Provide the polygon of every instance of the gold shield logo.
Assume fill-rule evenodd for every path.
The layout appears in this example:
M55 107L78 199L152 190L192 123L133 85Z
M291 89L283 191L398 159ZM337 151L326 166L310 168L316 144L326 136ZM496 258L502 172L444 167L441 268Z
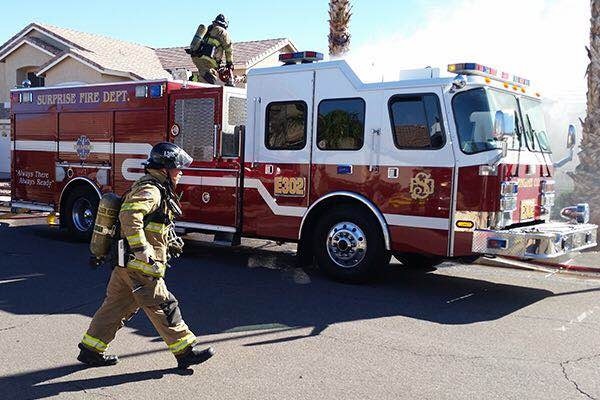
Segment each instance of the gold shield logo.
M410 186L410 190L411 198L417 200L421 200L425 199L431 195L434 191L435 181L431 177L431 175L425 172L419 172L415 177L411 179Z

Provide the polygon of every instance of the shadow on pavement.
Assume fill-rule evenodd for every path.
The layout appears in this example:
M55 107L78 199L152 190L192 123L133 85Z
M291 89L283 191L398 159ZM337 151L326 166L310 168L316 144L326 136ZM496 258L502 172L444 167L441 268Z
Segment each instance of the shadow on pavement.
M368 285L346 285L327 280L317 271L304 271L295 267L295 259L291 254L243 249L221 249L194 243L187 245L186 253L167 273L167 285L179 300L184 319L199 337L211 334L262 331L267 333L248 333L248 337L257 336L257 341L247 346L274 344L318 335L333 323L399 316L451 325L468 324L498 319L555 294L547 290L502 284L482 280L431 273L424 273L397 266L389 269L383 279ZM106 269L92 270L87 266L88 248L86 244L70 242L67 234L44 226L0 227L0 285L2 293L0 310L19 315L71 314L76 313L91 317L103 300L105 287L110 271ZM37 384L77 371L83 367L74 365L0 378L17 380L19 386L25 385L33 397L87 388L118 385L126 382L160 378L168 370L129 374L61 383ZM137 316L127 324L136 334L156 338L156 333L146 317ZM282 331L289 330L290 337L264 341L259 337L274 330ZM313 328L308 335L297 335L294 328ZM0 326L0 340L3 332L20 326ZM73 337L73 347L79 341L80 337ZM81 325L82 334L88 326Z
M117 375L106 375L101 377L71 380L67 381L44 383L48 381L62 378L88 368L81 364L72 364L49 369L40 370L14 375L9 378L2 378L0 385L0 392L6 395L5 399L15 399L24 398L33 400L50 397L69 392L80 393L88 390L121 385L127 383L161 379L168 374L188 376L195 372L191 369L181 371L175 368L121 374ZM10 385L13 380L17 385ZM1 388L6 382L6 389Z

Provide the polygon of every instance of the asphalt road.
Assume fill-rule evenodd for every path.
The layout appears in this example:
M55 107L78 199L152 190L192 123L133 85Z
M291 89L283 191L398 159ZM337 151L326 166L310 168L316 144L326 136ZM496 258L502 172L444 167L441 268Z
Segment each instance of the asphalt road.
M296 269L291 249L266 242L247 242L248 248L222 249L188 242L187 254L168 271L167 284L179 300L184 318L205 345L213 345L218 353L210 361L182 374L176 371L173 357L141 311L118 334L110 349L123 359L116 367L86 368L76 361L77 344L102 299L109 273L108 269L92 270L87 266L87 245L70 241L66 234L44 225L41 219L0 220L0 399L317 399L600 399L600 281L534 272L445 263L434 271L416 271L394 263L381 280L364 286L346 285L329 281L317 271Z

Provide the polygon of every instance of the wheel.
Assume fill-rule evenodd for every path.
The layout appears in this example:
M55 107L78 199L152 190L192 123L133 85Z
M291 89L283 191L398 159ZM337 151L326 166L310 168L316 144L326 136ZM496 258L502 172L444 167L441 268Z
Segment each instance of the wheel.
M351 283L357 283L366 281L374 277L389 263L390 255L385 248L380 226L373 216L369 214L361 208L354 206L347 206L329 211L322 215L317 223L313 240L313 250L318 266L329 276L336 280Z
M77 187L69 195L66 201L64 209L65 216L60 216L65 219L65 224L68 230L74 239L80 241L89 241L91 237L92 233L99 201L97 193L90 188L86 187Z
M440 257L432 256L428 256L420 254L412 253L404 253L396 255L396 257L405 267L415 269L419 269L428 270L440 264L444 260Z

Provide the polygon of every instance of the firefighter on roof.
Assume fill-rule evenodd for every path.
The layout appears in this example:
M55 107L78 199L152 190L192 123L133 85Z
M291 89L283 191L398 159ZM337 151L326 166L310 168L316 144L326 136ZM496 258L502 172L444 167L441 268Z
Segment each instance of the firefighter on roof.
M219 75L219 70L221 66L223 55L225 56L225 68L231 79L233 73L232 44L230 36L227 30L228 26L228 22L226 18L223 14L219 14L208 28L200 25L191 43L189 52L198 70L199 81L211 84L220 84ZM232 85L232 79L229 80L228 85Z
M119 265L114 268L107 288L105 300L94 316L88 329L79 345L80 352L78 360L91 366L115 365L118 361L117 356L104 354L119 328L141 308L147 315L177 360L179 369L206 361L214 354L212 347L202 350L192 347L197 339L183 320L176 298L168 291L163 278L168 259L181 253L183 242L175 235L172 220L181 214L178 198L174 194L174 189L182 175L181 169L190 165L192 158L182 149L172 143L159 143L153 147L145 167L146 175L139 179L125 195L119 213L122 243L126 249L121 255Z

